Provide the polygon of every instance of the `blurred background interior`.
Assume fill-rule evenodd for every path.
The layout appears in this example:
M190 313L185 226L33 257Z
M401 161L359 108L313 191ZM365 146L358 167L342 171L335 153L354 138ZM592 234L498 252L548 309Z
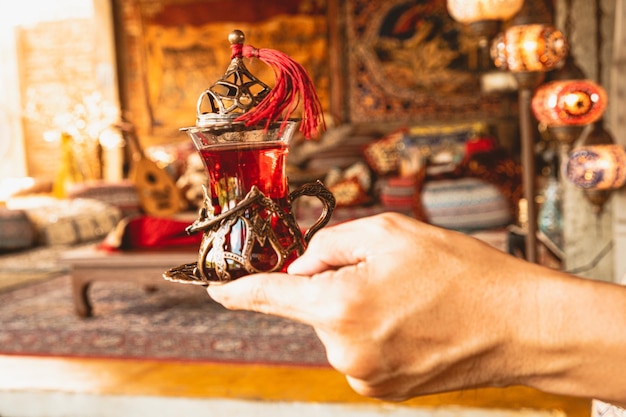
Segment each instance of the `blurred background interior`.
M196 218L207 173L189 139L179 128L195 125L197 96L223 75L231 59L227 36L232 29L244 30L247 44L281 50L303 65L311 76L322 104L327 128L318 139L293 138L289 156L288 176L292 187L319 178L331 189L338 202L332 223L386 211L396 211L445 227L472 234L509 253L593 279L617 281L626 273L626 202L623 173L626 124L619 110L624 107L623 85L626 3L622 0L447 1L443 0L267 0L58 0L54 2L25 0L0 3L0 261L8 264L31 251L50 247L58 257L84 244L108 245L109 251L196 248L198 239L179 241L172 237ZM137 183L130 175L138 154L154 162L175 185L170 206L149 209L139 198L147 186L159 191L160 184ZM541 30L532 41L539 66L519 62L520 57L497 55L504 45L514 45L514 31L525 25L539 25ZM577 149L606 144L613 151L600 163L583 158ZM305 199L294 207L297 218L304 223L317 217L320 207ZM249 70L270 85L274 80L270 68L249 59ZM128 225L135 222L134 233L163 234L154 240L128 239ZM155 218L175 228L140 228ZM19 273L7 267L12 289L20 286Z

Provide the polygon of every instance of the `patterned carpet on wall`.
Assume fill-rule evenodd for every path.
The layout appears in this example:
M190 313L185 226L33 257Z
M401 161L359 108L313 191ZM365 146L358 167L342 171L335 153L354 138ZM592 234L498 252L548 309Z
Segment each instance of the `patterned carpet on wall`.
M94 310L94 317L81 318L74 314L69 277L65 275L0 292L0 354L141 358L189 361L206 361L317 366L328 366L323 347L311 327L272 316L242 311L229 311L210 300L203 287L180 284L167 283L151 293L136 284L124 282L116 283L94 282L89 290Z

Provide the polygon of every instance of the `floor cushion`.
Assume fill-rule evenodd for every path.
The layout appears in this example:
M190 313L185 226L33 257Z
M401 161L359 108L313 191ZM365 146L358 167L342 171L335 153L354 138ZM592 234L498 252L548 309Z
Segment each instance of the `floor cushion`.
M506 225L512 220L512 215L509 202L497 187L483 180L475 178L462 178L458 179L435 180L426 182L422 191L422 204L429 223L451 229L465 231L494 228Z
M122 218L121 210L111 205L95 199L60 199L44 196L28 197L10 200L12 208L24 211L35 228L37 233L37 243L43 245L70 245L102 238L112 230Z
M34 226L30 221L25 211L21 210L15 210L4 207L0 207L0 251L9 251L25 249L32 247L36 244L37 234Z

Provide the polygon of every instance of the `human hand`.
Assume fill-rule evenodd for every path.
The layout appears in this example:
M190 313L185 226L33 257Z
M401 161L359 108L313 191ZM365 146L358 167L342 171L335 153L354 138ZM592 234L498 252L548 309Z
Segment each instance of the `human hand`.
M485 385L506 385L518 382L518 364L506 359L511 327L507 311L519 312L513 271L525 263L466 235L434 227L397 214L384 214L323 229L314 236L305 254L289 266L288 274L275 273L250 275L228 283L208 286L208 295L228 308L252 310L282 316L312 325L325 346L330 364L345 375L353 388L362 395L393 400L401 400L417 395Z

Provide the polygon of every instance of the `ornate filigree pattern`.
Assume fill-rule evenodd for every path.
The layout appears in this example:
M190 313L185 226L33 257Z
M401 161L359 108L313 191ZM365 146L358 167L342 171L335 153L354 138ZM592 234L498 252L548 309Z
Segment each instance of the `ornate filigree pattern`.
M206 207L200 211L200 217L186 229L189 234L200 232L204 233L197 262L177 266L164 273L164 278L174 282L207 285L211 282L227 282L249 273L274 272L282 270L292 255L300 256L304 251L305 246L316 232L327 224L335 206L334 195L318 180L302 186L290 194L291 201L304 195L317 197L323 204L323 210L318 221L303 234L295 219L291 213L287 213L275 202L254 186L244 199L233 208L216 216ZM264 258L261 266L254 261L259 255L254 253L257 243L262 247L271 248L270 262ZM243 236L244 241L240 251L233 251L229 240L234 228L239 228L237 236ZM288 236L277 236L276 228L287 230ZM205 206L210 207L210 200L207 195Z

